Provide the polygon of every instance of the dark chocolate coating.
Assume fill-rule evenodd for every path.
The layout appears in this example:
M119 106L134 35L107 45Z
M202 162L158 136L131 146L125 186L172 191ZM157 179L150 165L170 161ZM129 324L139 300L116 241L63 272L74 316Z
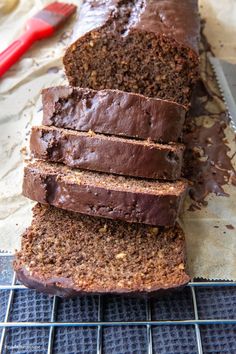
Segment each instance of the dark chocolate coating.
M184 106L178 104L170 101L151 98L146 97L142 95L115 90L104 90L96 91L91 89L87 89L61 86L44 89L42 93L43 109L43 124L49 126L53 125L60 128L67 128L79 131L87 131L91 130L98 133L114 135L118 135L143 139L150 139L154 141L164 142L176 142L181 134L186 112Z
M69 82L72 86L87 87L98 90L103 89L117 89L130 92L140 93L146 96L163 98L183 104L188 107L192 89L199 76L199 63L198 48L200 24L198 12L198 0L192 0L109 0L88 0L83 3L74 33L74 41L68 48L63 59L66 74Z
M124 183L117 179L117 185L113 188L109 183L109 176L101 173L101 179L102 183L99 184L91 179L91 173L83 172L83 175L79 175L67 168L54 164L49 164L43 162L31 164L25 167L23 187L23 195L42 204L49 204L56 207L84 214L131 222L142 223L152 225L170 226L174 225L182 206L188 184L184 180L168 184L170 189L168 192L163 192L161 187L164 183L159 186L159 191L154 191L147 188L145 192L130 187L129 180L124 179ZM153 184L159 185L160 182L153 182ZM129 187L125 186L125 182Z
M156 35L162 35L171 38L181 45L190 48L196 53L199 51L198 46L199 40L200 24L198 12L198 0L144 0L141 5L139 0L136 5L137 12L133 14L132 19L129 24L128 31L137 30L142 32L153 33ZM108 23L116 13L118 7L121 6L122 0L108 0L90 1L86 0L83 4L80 11L78 20L73 33L73 39L75 40L80 37L93 30L102 27Z
M53 162L61 162L73 168L79 168L121 175L155 179L174 180L179 179L181 175L184 145L180 144L164 145L153 143L146 141L138 141L134 140L80 132L52 127L40 126L38 127L33 127L31 135L30 146L34 157Z
M162 294L168 292L175 290L180 290L190 281L190 277L186 274L185 278L182 281L182 283L177 283L167 287L158 288L158 287L140 291L142 290L137 289L134 291L127 289L122 289L118 291L114 289L114 291L108 291L105 289L101 289L96 292L87 292L81 289L73 287L72 282L65 278L53 279L46 281L39 277L35 277L22 267L15 270L17 279L21 282L27 287L31 289L51 295L57 296L63 298L72 298L77 296L90 295L104 295L108 294L119 295L124 295L134 297L145 297L152 298ZM57 284L60 283L60 286Z

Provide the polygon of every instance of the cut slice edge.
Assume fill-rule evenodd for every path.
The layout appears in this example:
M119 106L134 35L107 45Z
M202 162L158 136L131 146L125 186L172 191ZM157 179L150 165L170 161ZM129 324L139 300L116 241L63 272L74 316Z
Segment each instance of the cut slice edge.
M178 181L174 183L162 183L155 181L148 181L139 179L122 177L118 178L112 175L109 175L78 170L76 171L64 166L40 161L26 166L24 173L23 190L24 196L41 203L52 205L59 208L93 216L109 218L107 219L122 220L131 223L142 223L150 225L173 226L177 219L181 210L187 187L186 181Z
M190 279L185 270L185 243L183 231L178 224L173 228L155 228L138 224L127 224L123 222L91 217L37 204L34 208L34 217L31 225L23 235L21 249L16 255L14 266L18 279L31 288L47 293L64 297L86 294L102 294L109 293L138 295L143 294L156 295L159 291L176 288L186 285Z
M138 191L142 193L153 194L153 193L160 194L166 194L177 195L185 192L188 184L186 180L183 179L172 182L144 179L132 177L119 176L111 174L104 173L71 168L61 164L37 160L32 161L25 167L25 171L29 170L46 175L56 175L58 180L66 181L71 184L85 184L89 186L95 185L103 188L107 188L118 191L122 189L128 192L136 192Z

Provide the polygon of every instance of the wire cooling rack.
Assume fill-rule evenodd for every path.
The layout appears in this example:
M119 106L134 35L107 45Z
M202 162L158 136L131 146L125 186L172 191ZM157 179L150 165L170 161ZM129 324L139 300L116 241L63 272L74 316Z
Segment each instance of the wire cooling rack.
M164 353L173 354L194 353L198 354L207 353L232 354L236 353L236 282L192 282L183 290L161 296L156 299L142 299L124 298L120 296L93 296L67 300L36 293L17 283L15 275L11 269L12 256L0 253L0 328L1 332L0 353L24 353L28 354L39 353L121 353L149 353Z

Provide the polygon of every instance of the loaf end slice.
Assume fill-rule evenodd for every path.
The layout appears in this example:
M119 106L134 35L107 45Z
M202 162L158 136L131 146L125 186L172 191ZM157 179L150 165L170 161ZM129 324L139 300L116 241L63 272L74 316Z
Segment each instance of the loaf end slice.
M74 169L73 170L65 166L53 163L39 161L30 164L25 167L23 187L23 194L27 197L38 202L51 205L60 208L94 216L98 216L113 219L118 219L124 221L166 226L174 225L181 210L187 187L187 182L182 180L171 183L123 177Z
M34 214L32 225L27 229L22 238L21 249L16 255L14 267L18 279L28 287L46 293L63 297L70 297L85 294L125 294L136 295L147 294L154 295L160 291L184 286L189 280L185 267L185 242L183 232L177 224L174 228L163 229L136 224L127 224L118 221L114 222L100 218L94 218L37 204L33 210Z

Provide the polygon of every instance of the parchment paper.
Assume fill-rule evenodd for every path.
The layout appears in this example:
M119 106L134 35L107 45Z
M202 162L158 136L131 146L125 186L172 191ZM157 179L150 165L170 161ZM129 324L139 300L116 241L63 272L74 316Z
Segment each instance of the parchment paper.
M28 141L31 126L39 123L42 118L40 92L44 87L66 83L62 68L61 58L68 42L73 24L73 20L54 37L37 44L24 57L21 61L12 68L0 82L0 222L0 250L12 252L20 246L20 235L30 223L32 202L21 196L21 190L23 171L23 161L26 157L25 147ZM188 268L192 277L202 277L212 279L227 279L236 280L236 187L224 186L225 191L229 193L230 197L219 197L211 194L208 200L208 206L193 212L187 211L189 205L187 200L181 222L186 234ZM236 63L236 2L232 0L200 0L200 9L202 17L206 19L206 34L217 56ZM0 50L4 49L14 38L21 33L26 20L50 1L44 1L22 0L16 8L8 15L0 16L0 31L1 35ZM235 147L234 135L231 129L227 127L227 137L232 149L231 155ZM235 229L228 229L225 225L233 225ZM71 1L78 5L78 0Z

